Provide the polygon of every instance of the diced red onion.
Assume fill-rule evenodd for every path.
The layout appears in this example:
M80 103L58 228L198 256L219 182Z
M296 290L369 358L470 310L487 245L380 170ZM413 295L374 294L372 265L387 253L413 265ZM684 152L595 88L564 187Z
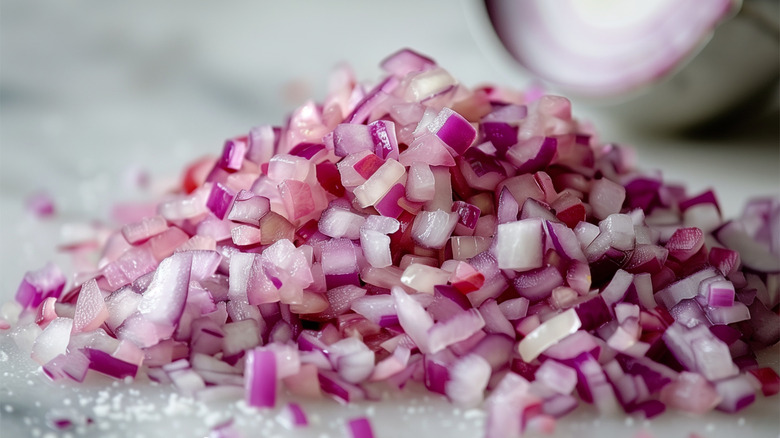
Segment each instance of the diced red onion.
M133 364L128 363L113 357L109 354L101 350L89 348L80 350L89 361L89 368L101 373L105 374L118 379L122 379L126 377L135 377L138 370L138 366Z
M290 429L294 429L300 427L304 427L308 426L307 416L299 404L291 402L286 404L282 411L277 415L277 420L287 428Z
M109 316L109 312L96 280L92 279L83 285L79 294L76 305L72 333L88 332L96 329L102 325Z
M465 408L469 408L477 406L482 402L487 385L491 374L491 367L489 363L479 355L468 355L455 362L452 366L449 374L450 378L445 385L445 393L455 405Z
M245 387L246 401L249 406L263 408L274 407L276 403L277 383L276 359L273 352L256 348L247 352L247 358L245 368Z
M425 164L431 166L444 166L448 167L457 165L455 161L443 142L440 138L433 134L427 133L416 138L405 151L400 154L399 161L405 166L410 166L415 163Z
M411 288L424 293L433 294L435 285L442 285L448 282L450 275L449 273L441 269L421 264L415 263L405 269L400 279L401 283Z
M527 219L498 225L497 229L495 253L499 268L504 269L511 269L522 271L538 268L542 266L542 244L543 234L541 221L537 219Z
M32 346L32 352L31 357L41 365L45 364L60 355L66 354L70 338L73 325L73 319L62 317L58 317L51 321L35 340Z
M457 224L459 216L456 212L449 212L440 210L434 211L423 211L418 214L414 221L411 233L415 242L424 247L438 249L444 246L454 230Z
M35 308L44 300L49 297L59 298L65 286L66 279L60 269L54 264L50 262L39 270L26 273L20 285L17 290L15 297L16 301L24 307L28 307Z
M230 171L236 171L241 169L244 158L247 152L247 144L244 140L238 139L230 139L225 142L220 160L217 163L218 166Z
M374 438L373 430L370 423L368 419L364 417L349 420L347 424L348 430L351 438Z
M466 408L479 406L488 388L486 432L491 438L554 430L553 418L574 410L580 399L608 415L619 409L653 418L668 406L689 412L736 411L751 403L757 391L773 395L780 387L776 372L759 367L755 352L780 340L780 268L775 266L780 248L780 203L770 199L751 201L740 218L724 223L712 191L691 198L681 186L665 184L658 175L635 171L631 152L614 144L601 145L591 127L572 118L570 100L533 91L518 93L491 86L468 89L426 57L404 49L383 62L390 75L371 88L357 83L349 69L341 68L324 103L306 102L281 127L261 126L227 141L219 158L200 159L187 168L178 187L155 208L122 206L120 230L94 225L68 230L63 248L75 256L76 279L63 296L66 278L53 264L25 276L13 304L0 309L0 330L19 325L11 334L52 379L84 380L89 368L119 379L142 373L201 401L234 399L243 385L247 406L274 407L279 381L294 395L320 397L325 394L341 403L377 398L369 382L384 382L400 389L412 380ZM306 423L290 404L279 415L292 425Z
M404 48L392 54L380 62L380 67L398 77L403 78L409 73L427 70L436 66L436 64L433 60L410 49Z
M404 329L421 351L426 352L430 351L428 331L433 327L433 320L423 307L423 306L413 299L400 287L394 287L391 291L399 322Z
M553 317L534 330L521 340L517 345L517 349L524 361L529 362L537 357L550 347L579 329L581 325L580 319L574 309L570 309Z
M546 360L537 370L535 374L535 381L539 381L545 384L545 385L559 394L566 395L571 394L577 383L577 374L575 370L567 366L553 360Z
M355 188L353 192L361 207L367 207L373 205L381 199L390 189L405 173L405 168L397 160L389 159L367 179L366 182Z
M448 108L443 108L436 117L427 127L429 131L433 133L438 137L457 155L463 154L467 148L469 148L476 137L476 130L467 120L457 113Z
M714 232L715 237L725 246L730 249L737 251L740 255L740 259L745 266L755 271L770 273L776 273L780 272L780 256L772 253L765 247L751 237L743 230L738 222L731 221L726 223Z

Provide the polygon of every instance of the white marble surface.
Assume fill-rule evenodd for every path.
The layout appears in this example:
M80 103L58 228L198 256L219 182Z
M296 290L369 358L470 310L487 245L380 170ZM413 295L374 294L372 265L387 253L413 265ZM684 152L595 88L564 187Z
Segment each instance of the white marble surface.
M304 1L266 2L232 1L197 3L178 0L165 2L59 1L2 0L0 7L0 291L0 302L11 298L24 271L37 268L53 256L61 223L107 217L108 206L117 200L148 199L151 195L127 187L128 168L144 168L159 182L176 175L189 160L206 153L217 153L224 139L259 123L280 123L287 112L306 97L323 98L328 71L339 61L352 63L360 79L377 79L379 60L399 47L408 46L430 55L465 83L495 82L523 86L529 79L507 69L507 62L479 49L484 38L473 38L464 9L458 2L401 0L390 2ZM590 114L604 138L636 146L640 166L649 169L663 167L666 178L686 184L695 191L714 186L727 216L736 215L747 197L780 193L780 151L776 113L726 129L712 129L697 137L667 137L636 132L599 117L597 113L575 106L575 113ZM212 415L204 415L201 407L171 409L167 389L125 384L109 388L108 414L95 419L108 421L115 436L169 436L175 426L190 436L204 436L213 422L234 413L246 430L264 431L263 436L285 436L285 430L272 420L273 413L246 414L235 406L214 406ZM2 436L46 436L45 415L65 408L93 414L100 396L100 381L87 388L62 387L46 382L30 363L14 354L9 340L3 339L0 358L0 415ZM334 404L311 403L306 407L321 419L319 426L292 436L345 436L340 421L351 416L372 413L378 437L398 436L405 432L446 432L453 437L479 436L482 413L457 411L438 398L425 400L420 394L399 400L342 408ZM593 419L587 409L560 425L556 436L630 436L645 428L657 436L684 437L694 431L704 436L778 436L777 396L733 418L714 414L699 420L670 414L648 424L639 419ZM59 211L55 220L35 221L23 209L24 198L40 188L53 194ZM124 396L115 411L171 410L171 421L142 415L110 418L117 393ZM83 430L88 436L108 436L104 430L92 426Z

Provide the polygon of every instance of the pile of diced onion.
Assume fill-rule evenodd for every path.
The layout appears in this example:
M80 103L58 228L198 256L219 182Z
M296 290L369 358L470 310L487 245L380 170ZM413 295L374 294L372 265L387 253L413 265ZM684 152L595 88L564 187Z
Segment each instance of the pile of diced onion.
M240 399L257 408L274 407L280 390L298 397L330 397L341 402L378 398L379 393L415 382L465 408L485 407L487 437L512 437L526 430L549 430L555 420L587 402L604 414L622 411L654 417L668 408L699 414L715 409L735 413L752 403L758 394L777 394L780 381L774 369L759 366L754 353L780 340L780 200L750 200L740 218L724 222L712 191L693 195L633 167L631 151L598 141L590 127L573 119L569 100L536 92L520 93L492 86L467 88L426 57L405 48L381 62L387 76L374 86L357 83L347 67L334 72L327 99L295 109L283 126L259 126L226 142L219 157L198 160L186 170L179 188L157 204L156 214L142 215L100 239L98 262L82 267L70 281L52 264L25 276L16 294L16 314L1 322L31 344L32 357L52 379L83 381L89 372L164 382L199 400ZM303 416L296 404L289 418Z

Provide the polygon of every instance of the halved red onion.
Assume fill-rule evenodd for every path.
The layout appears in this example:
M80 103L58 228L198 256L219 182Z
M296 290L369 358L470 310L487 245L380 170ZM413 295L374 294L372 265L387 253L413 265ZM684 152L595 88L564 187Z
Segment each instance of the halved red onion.
M457 224L459 216L456 212L449 212L438 209L435 211L423 211L418 214L415 219L411 231L413 240L423 247L436 249L444 247L444 246L454 230Z

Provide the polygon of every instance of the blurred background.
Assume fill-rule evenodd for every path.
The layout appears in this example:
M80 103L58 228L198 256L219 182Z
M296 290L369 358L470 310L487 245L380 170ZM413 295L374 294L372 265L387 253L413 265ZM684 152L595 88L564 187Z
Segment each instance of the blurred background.
M61 224L107 217L114 201L154 199L154 192L177 178L187 163L205 154L218 154L226 138L245 133L255 124L282 123L286 114L307 99L322 100L326 93L328 73L339 63L350 63L361 81L376 81L381 73L378 64L385 56L405 46L428 55L468 86L491 82L521 89L538 80L516 63L494 33L482 2L466 0L322 1L289 0L272 2L240 1L200 2L183 1L0 0L0 281L0 302L12 297L24 272L41 266L55 255ZM693 193L712 187L716 190L725 216L735 216L749 197L780 194L780 133L776 86L763 88L757 99L742 102L726 115L684 132L642 127L640 112L631 122L619 117L622 111L605 111L592 99L574 99L575 115L592 121L604 140L635 146L639 166L648 170L661 168L666 179L686 184ZM57 213L53 220L36 219L24 209L27 198L41 189L53 196ZM735 67L734 61L724 56L709 63L708 72ZM751 51L752 43L740 40L733 43L732 51ZM751 68L743 65L736 77L751 82ZM771 67L780 62L780 53L771 54L762 62ZM147 174L151 182L145 191L136 183ZM689 98L679 94L678 105Z

